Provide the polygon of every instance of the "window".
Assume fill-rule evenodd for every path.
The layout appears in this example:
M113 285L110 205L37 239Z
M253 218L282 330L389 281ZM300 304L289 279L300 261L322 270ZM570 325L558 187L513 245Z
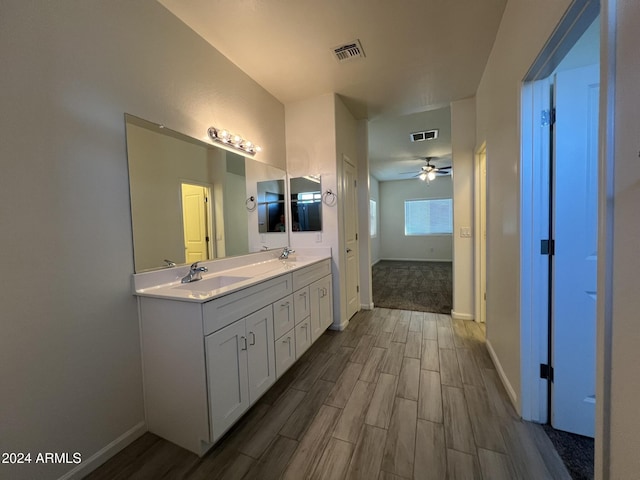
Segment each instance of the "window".
M377 208L376 201L372 199L370 199L370 237L376 237L377 231Z
M431 199L405 200L405 236L411 236L447 234L453 234L452 219L452 198L444 199Z

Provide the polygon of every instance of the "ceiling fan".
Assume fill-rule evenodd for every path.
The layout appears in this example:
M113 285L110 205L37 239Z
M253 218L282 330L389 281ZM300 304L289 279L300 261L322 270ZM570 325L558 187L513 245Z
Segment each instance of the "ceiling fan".
M438 157L421 157L421 159L425 160L426 164L421 167L419 172L401 172L404 174L415 173L414 177L418 177L422 180L428 182L434 180L438 176L450 175L452 166L438 167L431 164L431 161Z

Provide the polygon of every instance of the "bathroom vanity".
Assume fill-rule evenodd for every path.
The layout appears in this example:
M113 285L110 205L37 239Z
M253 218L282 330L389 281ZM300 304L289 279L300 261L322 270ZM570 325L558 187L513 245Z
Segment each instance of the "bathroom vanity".
M203 455L273 384L322 334L333 322L332 308L331 252L327 247L295 253L286 259L276 258L279 252L273 251L199 264L208 267L209 271L199 281L183 284L179 280L188 270L187 266L134 275L134 293L138 296L143 362L144 392L147 426L150 431L199 455Z

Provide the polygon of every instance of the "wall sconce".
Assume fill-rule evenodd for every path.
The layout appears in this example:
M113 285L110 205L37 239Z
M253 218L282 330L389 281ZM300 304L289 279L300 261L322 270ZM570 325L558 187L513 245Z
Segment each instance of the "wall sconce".
M208 130L208 136L213 141L235 149L252 156L261 151L261 147L256 145L249 141L237 135L231 133L226 130L221 129L211 126Z

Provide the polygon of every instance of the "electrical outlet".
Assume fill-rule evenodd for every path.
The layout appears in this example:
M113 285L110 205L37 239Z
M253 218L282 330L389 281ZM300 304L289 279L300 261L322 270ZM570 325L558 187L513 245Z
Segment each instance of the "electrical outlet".
M316 243L321 243L322 241L322 233L317 233L316 236Z

